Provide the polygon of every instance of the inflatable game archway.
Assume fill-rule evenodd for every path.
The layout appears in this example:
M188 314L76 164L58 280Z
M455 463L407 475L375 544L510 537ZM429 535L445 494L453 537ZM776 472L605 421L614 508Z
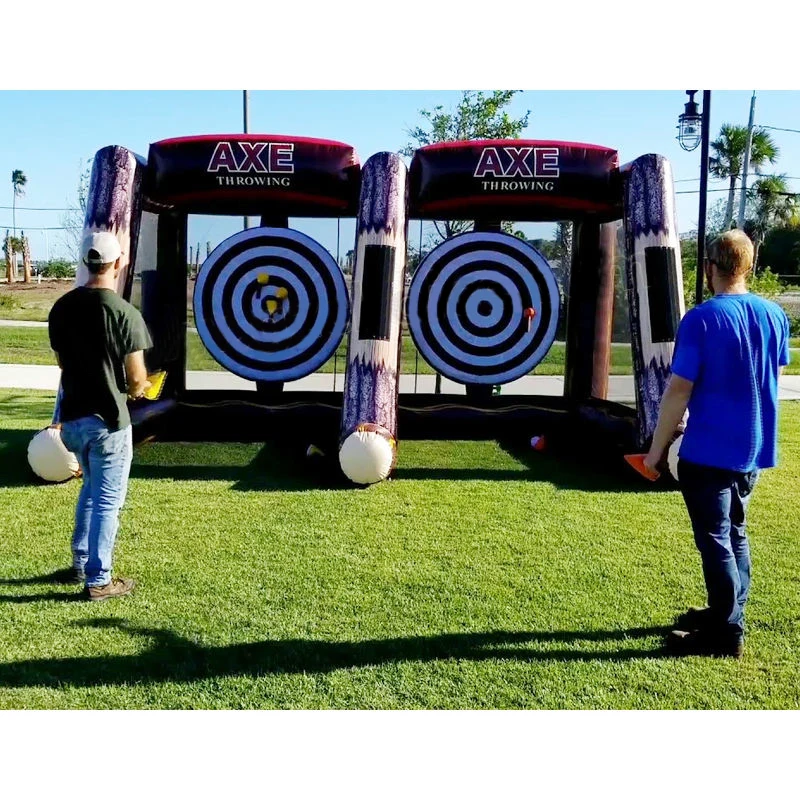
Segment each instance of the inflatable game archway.
M519 438L550 427L581 432L595 446L631 451L644 446L652 434L670 366L676 330L684 309L671 168L663 156L645 155L621 167L615 149L581 143L528 140L453 142L419 149L408 169L394 153L377 153L361 168L352 146L327 140L250 134L174 138L152 144L146 160L121 147L103 148L94 159L85 230L111 230L119 238L124 258L117 291L130 299L134 278L141 280L141 309L155 342L147 357L148 368L168 375L160 400L135 403L131 411L137 435L186 440L261 440L303 432L302 442L325 441L354 483L370 483L388 476L396 463L398 438L479 438L511 432ZM211 392L186 388L187 217L189 213L260 215L261 226L232 235L209 256L198 279L193 302L199 330L207 349L226 369L256 382L257 391ZM636 408L607 400L617 226L624 225L625 270L633 355ZM569 292L564 309L546 259L530 244L501 233L501 221L564 221L576 223ZM558 315L567 313L564 397L495 395L491 389L535 369L552 344ZM355 265L351 292L345 288L337 264L322 246L287 226L289 217L353 217L356 221ZM403 394L399 387L400 318L404 304L411 334L422 357L441 373L466 386L465 395ZM472 219L471 233L442 243L420 265L404 297L407 227L409 220ZM320 367L350 324L344 391L283 391L285 383Z

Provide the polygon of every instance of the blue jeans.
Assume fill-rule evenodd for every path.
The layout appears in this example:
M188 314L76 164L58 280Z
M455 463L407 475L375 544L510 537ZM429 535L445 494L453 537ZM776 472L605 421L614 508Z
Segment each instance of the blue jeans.
M678 465L679 483L691 522L696 545L700 553L711 618L710 623L713 631L725 635L744 636L744 611L750 588L751 570L750 550L746 534L746 513L758 475L758 470L744 473L700 465L680 459Z
M76 455L83 472L83 482L77 503L72 541L73 566L85 571L87 587L104 586L110 582L114 547L119 524L118 515L125 501L132 458L132 429L130 425L118 431L111 431L99 416L90 416L62 423L62 439L66 447Z

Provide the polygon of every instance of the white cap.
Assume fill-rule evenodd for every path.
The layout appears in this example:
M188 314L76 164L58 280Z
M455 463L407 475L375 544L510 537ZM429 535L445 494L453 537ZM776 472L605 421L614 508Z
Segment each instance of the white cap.
M82 244L82 259L88 265L100 265L114 262L121 256L121 247L115 235L108 231L97 231L85 235Z

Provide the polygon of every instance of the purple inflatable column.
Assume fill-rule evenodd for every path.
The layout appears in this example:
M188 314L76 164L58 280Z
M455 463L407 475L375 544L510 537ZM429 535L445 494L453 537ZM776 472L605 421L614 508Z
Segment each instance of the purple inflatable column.
M92 167L83 234L99 231L109 231L117 237L122 252L117 283L117 293L128 299L132 285L134 261L141 215L141 187L145 163L143 159L125 148L118 146L108 146L96 153ZM82 285L89 279L85 265L79 264L76 276L76 285Z
M640 447L645 447L655 431L660 403L671 371L671 362L678 325L685 311L679 239L676 220L673 181L670 163L660 155L649 154L638 158L620 170L625 178L624 203L624 217L626 248L626 272L631 331L635 390L638 415L638 442Z
M396 462L397 411L401 338L401 316L406 267L407 195L407 169L398 154L383 152L372 156L364 165L355 246L356 253L352 289L352 314L344 389L339 458L342 471L356 484L375 484L389 476Z
M142 180L146 161L122 146L108 146L98 151L93 161L84 223L83 236L96 231L109 231L117 237L121 249L120 266L115 291L126 299L130 298L133 279L133 267L141 215ZM77 266L75 286L82 286L89 280L89 272L82 262ZM59 388L55 407L53 421L58 423L61 393Z

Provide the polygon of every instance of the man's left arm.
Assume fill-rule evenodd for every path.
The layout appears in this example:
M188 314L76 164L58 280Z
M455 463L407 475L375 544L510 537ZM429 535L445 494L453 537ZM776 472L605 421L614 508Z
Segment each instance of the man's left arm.
M659 411L659 415L651 446L643 464L654 471L662 459L664 453L683 418L695 383L673 373L663 396Z

